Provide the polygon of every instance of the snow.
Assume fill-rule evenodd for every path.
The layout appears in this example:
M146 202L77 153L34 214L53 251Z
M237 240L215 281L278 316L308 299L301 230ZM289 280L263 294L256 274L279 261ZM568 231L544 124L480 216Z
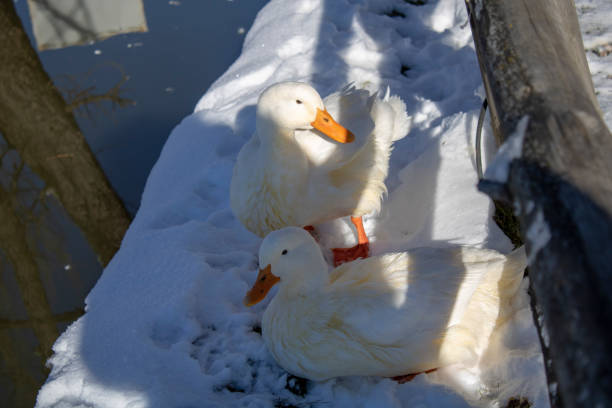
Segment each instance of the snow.
M584 46L596 93L607 127L612 129L612 27L609 22L612 21L612 2L604 0L576 0L575 3L579 19Z
M304 397L290 392L287 382L295 383L269 354L257 329L267 302L248 309L241 302L256 273L259 238L247 232L229 210L229 185L236 154L254 130L254 105L262 89L281 80L309 81L324 96L351 82L370 89L386 90L387 85L406 102L411 120L410 134L395 144L387 184L389 192L380 214L367 215L364 222L375 254L417 246L479 245L508 252L512 246L491 219L492 207L488 198L477 191L474 139L482 92L481 79L462 0L436 0L420 7L393 0L371 1L272 0L260 13L245 39L242 55L199 101L194 112L174 129L148 179L139 211L119 250L86 300L86 314L70 326L55 344L50 376L38 395L37 407L256 407L289 406L372 407L502 407L510 397L526 397L536 407L548 407L542 357L526 291L526 278L513 302L511 318L498 328L476 367L450 366L401 385L389 379L370 377L345 377L318 383L308 382ZM611 118L610 57L588 55L608 124ZM323 246L349 245L354 238L346 220L337 220L318 227ZM592 38L585 34L585 41L610 40L610 31L596 13L583 12L605 31ZM490 163L493 147L491 131L485 131L485 161ZM603 6L605 2L580 1L577 6ZM394 9L399 17L385 16Z
M526 237L531 247L528 262L531 264L536 257L538 252L547 245L551 237L551 234L543 213L540 209L538 209L535 216L534 220L527 230Z
M509 170L511 161L521 157L523 141L530 117L526 116L519 120L514 131L500 147L493 160L487 169L484 175L485 179L501 183L506 183L508 178Z

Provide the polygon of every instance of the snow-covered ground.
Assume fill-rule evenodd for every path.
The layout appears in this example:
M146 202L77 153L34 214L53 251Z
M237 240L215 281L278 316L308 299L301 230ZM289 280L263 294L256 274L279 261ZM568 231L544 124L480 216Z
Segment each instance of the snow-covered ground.
M401 385L387 378L349 377L318 383L293 380L276 364L266 349L258 330L266 302L247 310L241 301L255 276L259 239L244 229L229 210L229 181L238 151L254 130L254 105L260 92L270 84L287 79L311 82L324 97L350 82L362 87L391 90L406 102L411 120L410 134L395 145L387 185L389 189L381 214L366 217L365 223L375 254L417 246L479 245L508 252L512 245L491 220L492 209L488 198L476 190L474 135L483 90L464 5L461 0L437 0L418 7L399 0L376 1L272 0L259 14L245 41L242 55L200 100L194 112L174 129L147 182L140 209L120 249L87 299L87 313L69 327L55 344L49 379L39 393L37 407L309 407L435 407L504 406L510 396L525 397L536 407L548 407L542 359L524 283L513 305L514 315L496 333L477 367L450 367ZM580 0L577 7L595 34L585 34L586 49L612 42L607 21L611 21L612 5ZM587 52L607 122L612 122L611 57ZM324 246L351 244L352 234L345 219L321 226ZM487 159L493 149L490 135L486 134Z
M585 50L595 89L605 121L609 129L612 129L612 23L612 2L605 0L574 0L579 18Z

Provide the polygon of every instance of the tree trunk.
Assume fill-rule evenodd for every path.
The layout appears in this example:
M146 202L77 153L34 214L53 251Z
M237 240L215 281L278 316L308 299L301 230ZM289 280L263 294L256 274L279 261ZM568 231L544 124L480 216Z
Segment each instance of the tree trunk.
M18 150L22 159L46 184L47 189L55 194L73 221L81 230L103 265L107 264L119 247L130 221L128 213L107 180L60 93L56 90L32 47L17 15L12 0L0 0L0 99L0 132L11 146Z
M2 403L9 407L33 407L35 403L37 390L41 387L42 383L34 378L28 371L21 360L21 356L19 348L20 344L11 336L7 333L9 329L0 328L0 358L3 364L4 370L7 374L3 376L12 381L12 388L9 387L8 392L2 394Z
M542 316L541 335L549 379L552 406L585 407L612 406L612 194L612 137L601 116L586 60L574 5L571 0L519 0L513 1L467 0L472 30L496 136L503 142L513 134L520 122L526 125L525 132L512 137L522 138L521 155L510 162L508 177L505 182L482 182L479 187L493 197L513 203L530 262L530 283L536 302L536 314Z
M28 318L28 322L38 342L37 354L40 358L40 366L46 377L47 371L44 366L44 361L51 356L52 347L59 333L47 298L45 289L41 279L36 261L36 250L30 247L27 237L27 226L17 215L16 198L0 187L0 218L2 222L0 229L0 246L13 268ZM23 357L23 352L15 342L15 337L10 335L11 327L0 327L0 355L5 365L8 377L12 378L15 389L14 396L6 396L17 406L32 406L37 388L41 386L19 362Z

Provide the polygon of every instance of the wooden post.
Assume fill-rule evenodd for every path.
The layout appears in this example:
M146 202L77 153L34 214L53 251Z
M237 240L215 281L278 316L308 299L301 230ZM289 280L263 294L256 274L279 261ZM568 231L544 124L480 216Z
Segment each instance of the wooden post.
M574 5L571 0L466 0L475 45L488 100L495 134L504 142L514 133L519 123L526 124L524 133L515 136L522 139L521 155L510 161L508 176L505 182L483 182L478 186L495 199L504 199L514 206L529 258L531 291L536 301L536 315L541 316L541 335L549 380L552 406L595 408L612 406L612 137L601 116L586 60Z

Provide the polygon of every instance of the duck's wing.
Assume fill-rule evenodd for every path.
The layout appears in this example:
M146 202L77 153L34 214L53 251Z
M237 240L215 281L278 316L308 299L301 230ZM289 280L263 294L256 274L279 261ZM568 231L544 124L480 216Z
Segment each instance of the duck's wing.
M405 253L389 254L352 262L340 266L332 272L329 298L331 303L329 307L337 312L333 319L342 321L346 330L372 344L394 345L425 341L440 341L447 335L450 328L458 325L474 293L487 274L492 263L503 263L506 257L493 251L475 249L466 255L463 248L446 249L418 248Z
M329 184L343 191L352 193L341 196L353 201L347 201L345 205L354 205L353 215L362 215L374 211L379 211L382 197L387 192L385 181L388 173L389 163L393 142L405 136L409 128L409 122L404 103L397 97L387 95L382 99L373 96L368 103L369 117L374 122L374 128L368 136L366 141L350 158L327 173Z

